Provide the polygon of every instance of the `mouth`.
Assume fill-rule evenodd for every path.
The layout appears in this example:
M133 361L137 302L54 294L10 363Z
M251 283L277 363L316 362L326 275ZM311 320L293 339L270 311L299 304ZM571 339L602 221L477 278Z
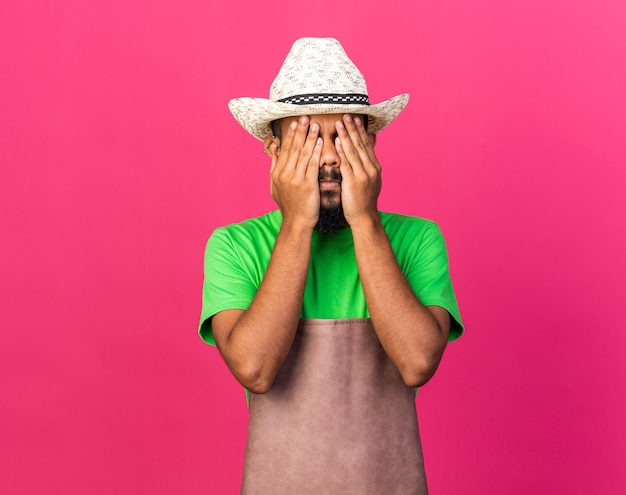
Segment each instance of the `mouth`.
M322 182L332 182L341 183L342 178L340 173L337 171L333 170L325 173L320 173L318 177L318 181L321 183Z
M339 191L341 187L341 183L342 179L340 172L335 168L325 168L320 171L318 176L319 186L321 191Z
M325 180L320 180L319 183L320 190L328 190L339 189L341 186L341 181L339 180L323 179Z

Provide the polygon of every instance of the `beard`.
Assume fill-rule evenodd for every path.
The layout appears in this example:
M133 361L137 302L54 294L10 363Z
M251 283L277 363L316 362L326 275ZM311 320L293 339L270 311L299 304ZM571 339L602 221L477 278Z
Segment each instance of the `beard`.
M345 218L341 202L337 204L329 206L320 206L319 216L317 224L315 228L320 234L325 235L336 233L348 226L348 224Z
M348 226L342 207L341 200L336 198L334 193L326 191L322 192L319 215L317 224L315 228L322 234L325 235L336 233ZM319 181L327 179L341 181L341 174L337 168L331 168L326 170L322 169L319 173Z

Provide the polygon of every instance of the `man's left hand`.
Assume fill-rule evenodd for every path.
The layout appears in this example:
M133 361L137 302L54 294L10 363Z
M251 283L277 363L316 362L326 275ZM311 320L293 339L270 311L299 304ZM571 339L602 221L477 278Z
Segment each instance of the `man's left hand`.
M336 148L341 160L340 169L342 177L341 192L344 215L349 225L353 228L363 221L369 222L373 219L378 219L377 201L381 188L381 167L375 155L373 148L376 136L368 136L363 123L362 117L345 114L342 120L335 123L338 136L335 143Z

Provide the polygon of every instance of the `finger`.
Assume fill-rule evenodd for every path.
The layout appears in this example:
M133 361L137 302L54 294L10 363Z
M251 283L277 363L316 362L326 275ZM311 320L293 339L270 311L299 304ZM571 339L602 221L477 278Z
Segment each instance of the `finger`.
M277 154L278 150L278 145L275 141L274 139L269 145L266 150L266 153L270 156L271 160L270 173L271 175L276 166L278 158Z
M269 171L270 181L270 191L273 198L274 196L274 182L273 178L278 161L278 154L280 142L277 138L274 138L269 144L266 151L271 160L271 163Z
M366 133L361 118L357 116L353 118L350 114L345 114L342 119L348 136L354 149L354 153L358 156L360 162L364 168L372 171L376 169L376 166L373 162L373 158L370 154L371 147ZM347 150L348 155L350 158L350 150Z
M359 133L360 138L365 145L366 150L371 162L378 168L380 168L380 166L374 152L372 138L371 140L369 135L368 135L364 124L363 117L359 116L354 116L354 122Z
M356 175L359 171L364 171L363 164L361 163L361 159L353 144L352 140L347 131L343 121L338 121L335 126L337 131L336 147L340 156L342 166L345 161Z
M346 154L344 147L344 142L339 136L335 138L335 146L338 154L340 158L340 171L342 176L342 180L350 180L350 177L354 175L353 167Z
M309 130L309 120L308 116L301 116L295 121L296 125L289 149L285 153L285 160L286 160L284 169L289 173L294 173L298 174L298 168L304 148ZM305 159L305 166L300 168L306 169L306 164L308 161L309 152ZM304 171L300 172L300 173L303 178L305 174Z
M304 146L309 128L309 120L308 116L302 116L290 124L290 130L295 123L294 133L289 148L286 152L292 155L295 155L297 158Z
M320 128L318 123L313 122L308 129L308 134L304 145L301 151L298 159L297 170L301 173L303 177L307 175L310 166L314 155ZM319 167L319 156L316 166Z
M295 162L292 158L292 149L296 146L294 143L296 136L298 125L298 120L293 120L289 125L286 131L280 141L280 147L278 151L277 163L276 164L277 173L279 173L283 170L295 166Z
M317 136L315 140L313 151L306 170L306 179L312 181L317 182L319 177L319 172L322 149L323 149L323 141L321 137Z

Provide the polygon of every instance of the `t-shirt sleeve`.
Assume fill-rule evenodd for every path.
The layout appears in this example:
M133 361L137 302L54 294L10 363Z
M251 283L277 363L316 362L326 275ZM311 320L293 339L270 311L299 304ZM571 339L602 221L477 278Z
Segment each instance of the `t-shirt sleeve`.
M202 339L211 345L215 345L211 325L211 318L220 311L231 309L247 309L253 299L258 288L252 279L244 270L236 249L227 230L223 228L218 228L213 232L206 245L204 260L204 280L202 294L202 307L199 328L199 333Z
M426 228L417 245L417 251L412 258L412 262L406 276L416 295L425 306L439 306L445 308L451 316L451 323L449 341L457 339L463 332L463 326L457 302L450 278L448 256L444 238L437 224L431 223Z

